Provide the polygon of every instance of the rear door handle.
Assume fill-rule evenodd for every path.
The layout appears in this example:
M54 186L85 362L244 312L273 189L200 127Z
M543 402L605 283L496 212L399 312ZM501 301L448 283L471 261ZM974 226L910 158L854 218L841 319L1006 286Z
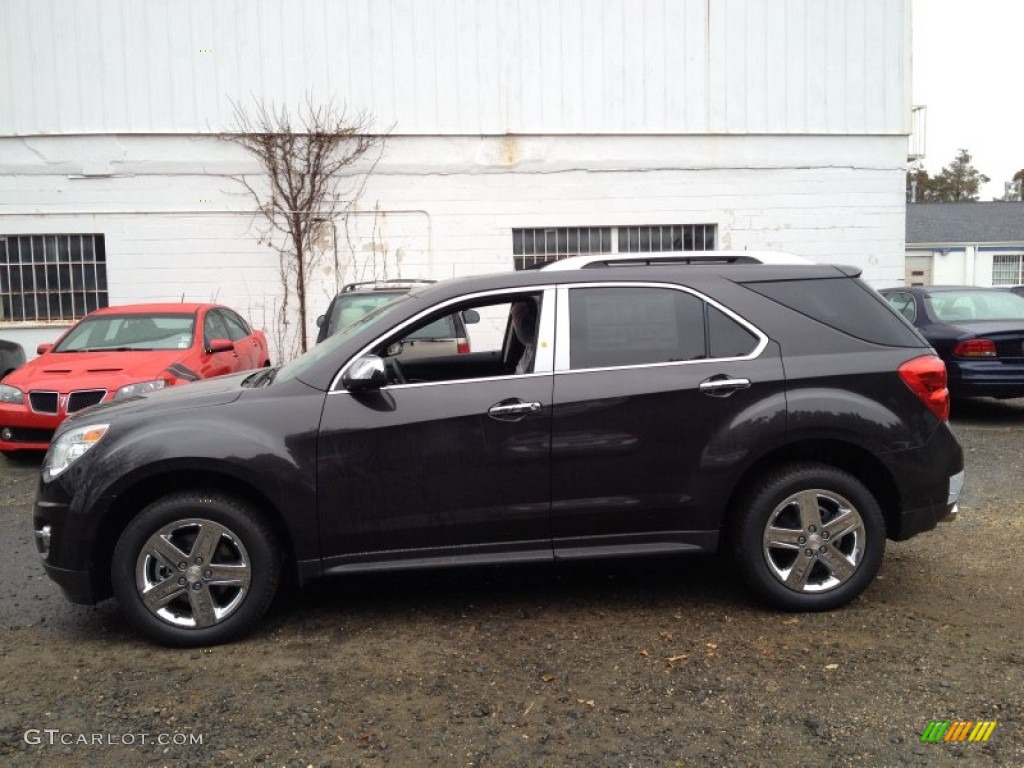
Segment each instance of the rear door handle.
M542 407L540 402L526 402L516 399L499 402L488 409L488 414L491 418L502 421L509 421L513 422L522 420L526 416L540 411Z
M701 392L710 396L721 397L727 397L737 390L749 388L751 384L750 380L745 378L733 378L723 375L709 378L703 381L698 385Z

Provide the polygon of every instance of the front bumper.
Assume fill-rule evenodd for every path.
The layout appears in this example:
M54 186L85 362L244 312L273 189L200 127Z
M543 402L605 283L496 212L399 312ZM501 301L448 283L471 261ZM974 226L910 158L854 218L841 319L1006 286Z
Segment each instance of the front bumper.
M44 414L31 411L27 405L3 404L0 408L0 452L10 452L24 450L47 450L55 430L66 417L66 414Z
M36 546L46 573L62 590L69 601L78 604L92 605L109 596L109 580L106 571L98 572L93 567L93 556L98 534L94 522L95 516L75 514L58 481L40 486L33 512L33 524Z
M60 587L68 601L76 604L87 605L92 605L98 602L106 596L99 594L90 572L86 571L64 569L56 567L44 562L44 568L48 576Z

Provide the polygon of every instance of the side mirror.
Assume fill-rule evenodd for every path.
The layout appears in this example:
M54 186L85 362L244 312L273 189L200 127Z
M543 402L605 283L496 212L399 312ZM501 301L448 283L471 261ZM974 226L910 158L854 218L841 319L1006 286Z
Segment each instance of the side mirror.
M325 320L325 315L321 315L316 318L316 323L317 327L322 327Z
M389 345L384 352L385 357L394 357L399 355L403 352L404 345L404 341L398 341Z
M47 353L53 348L54 344L52 343L40 343L37 347L37 355L42 355Z
M462 313L465 324L474 324L479 323L481 318L479 312L473 309L467 309Z
M342 383L346 389L352 392L375 390L379 389L387 384L387 376L383 359L377 355L367 354L355 361L348 369L342 378Z
M206 354L216 354L234 350L234 343L227 339L212 339L206 350Z

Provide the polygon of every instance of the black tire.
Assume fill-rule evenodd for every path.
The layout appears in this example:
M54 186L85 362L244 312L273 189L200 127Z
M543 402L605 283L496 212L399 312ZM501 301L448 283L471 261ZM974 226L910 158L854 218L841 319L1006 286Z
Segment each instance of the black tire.
M766 475L744 498L735 512L736 529L733 539L733 552L738 566L748 584L768 603L787 610L818 611L833 609L847 603L859 595L873 580L880 566L885 548L885 523L878 502L865 485L848 473L827 465L806 463L788 466Z
M280 578L281 554L275 535L258 514L245 503L222 494L194 491L171 494L149 505L125 527L114 550L111 568L113 590L123 615L133 627L157 643L182 647L209 646L237 639L254 629L274 598Z

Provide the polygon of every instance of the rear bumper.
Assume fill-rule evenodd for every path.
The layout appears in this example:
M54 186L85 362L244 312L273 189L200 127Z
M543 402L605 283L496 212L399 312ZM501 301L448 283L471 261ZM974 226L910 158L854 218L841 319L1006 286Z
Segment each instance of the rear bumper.
M947 362L949 377L949 388L952 395L964 397L987 397L1006 398L1024 397L1024 363L1006 362L995 359L987 360Z
M896 519L889 519L888 537L898 542L935 528L939 522L947 521L955 515L965 476L962 449L948 426L944 423L925 446L886 457L897 483L900 500L900 513Z

